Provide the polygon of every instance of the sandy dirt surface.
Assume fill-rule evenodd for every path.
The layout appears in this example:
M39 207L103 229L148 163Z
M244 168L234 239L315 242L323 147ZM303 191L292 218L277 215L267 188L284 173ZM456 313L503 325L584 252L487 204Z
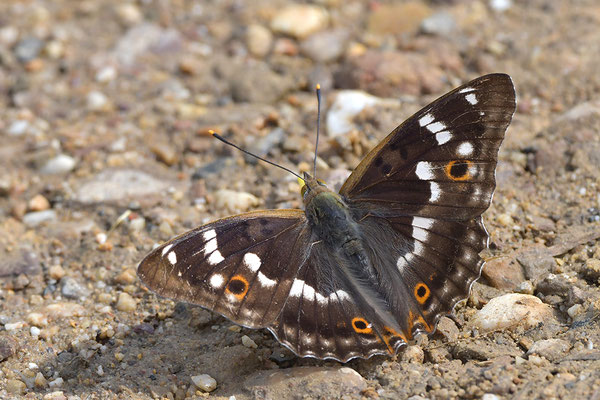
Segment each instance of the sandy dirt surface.
M208 397L220 399L447 399L600 399L600 73L600 5L596 0L412 1L408 2L317 0L299 3L280 0L239 1L143 0L4 0L0 10L0 399L175 399ZM406 117L460 83L489 72L507 72L514 78L519 105L500 152L494 203L484 216L491 238L484 275L452 318L443 318L435 335L421 338L394 359L382 356L342 363L297 358L265 331L243 329L210 311L160 298L144 288L136 275L137 263L158 243L212 219L249 209L301 207L295 177L247 158L210 137L211 129L263 156L299 171L312 165L317 106L312 89L318 81L324 90L324 132L318 163L321 178L337 188L364 155ZM367 106L355 113L332 113L332 103L353 101L346 89L356 89Z

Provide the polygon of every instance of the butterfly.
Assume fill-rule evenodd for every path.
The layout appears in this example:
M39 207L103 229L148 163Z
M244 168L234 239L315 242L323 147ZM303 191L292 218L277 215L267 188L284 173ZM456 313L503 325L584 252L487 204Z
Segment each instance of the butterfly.
M345 362L356 357L366 358L378 354L395 354L418 334L433 332L440 317L452 312L457 302L468 297L472 285L480 276L483 264L479 254L489 243L481 215L490 205L495 187L495 172L499 148L516 107L514 86L509 75L496 73L480 77L453 90L420 110L395 129L362 160L336 194L321 181L304 172L302 191L304 210L292 209L254 211L217 220L178 236L150 252L139 265L138 274L144 284L159 295L209 308L243 327L268 329L278 341L298 355Z

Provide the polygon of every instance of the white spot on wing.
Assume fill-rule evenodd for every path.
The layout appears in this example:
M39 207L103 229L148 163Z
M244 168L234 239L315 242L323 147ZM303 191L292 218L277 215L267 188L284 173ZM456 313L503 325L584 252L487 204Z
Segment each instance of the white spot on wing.
M428 113L419 119L419 123L421 127L423 127L429 124L434 121L434 118L432 114Z
M162 256L165 256L166 252L167 254L168 252L173 246L173 244L168 244L170 245L165 246L162 251Z
M302 294L302 289L304 285L304 281L299 279L295 279L292 286L290 290L289 296L296 297L300 297Z
M434 179L435 176L432 169L432 165L428 162L424 161L420 161L417 165L416 170L416 174L420 179L425 180L430 180Z
M472 154L473 150L473 145L469 142L464 142L460 144L458 148L458 153L463 156L469 156Z
M216 250L218 246L216 238L213 238L206 243L203 250L205 254L207 254L211 253Z
M223 286L224 280L223 276L220 274L214 274L210 279L210 285L214 288L219 288Z
M472 105L474 105L478 103L478 101L476 96L474 93L470 93L465 96L465 99Z
M211 265L215 265L219 263L224 260L224 258L218 250L216 250L209 256L208 261Z
M424 229L428 229L432 227L434 222L434 220L430 218L417 217L413 217L412 226L415 227L419 227Z
M177 257L175 252L173 251L171 251L168 255L167 257L169 262L172 264L170 265L175 265L177 262Z
M446 127L446 125L441 122L437 121L439 122L431 123L431 124L427 126L427 128L430 132L435 133L439 132L445 129Z
M412 234L414 238L422 242L426 241L428 238L429 234L426 230L416 226L413 226L413 230Z
M320 304L324 304L328 302L328 300L335 301L339 300L341 301L350 299L349 294L345 291L341 289L331 293L327 297L318 292L312 287L306 284L303 280L299 279L295 279L289 294L289 296L296 297L302 296L306 299L310 301L315 300Z
M404 255L399 257L397 261L397 267L401 273L402 273L405 268L409 267L410 264L414 258L414 256L412 253L408 253Z
M273 287L276 283L276 281L268 278L262 272L258 272L258 273L257 277L261 285L267 287Z
M244 264L253 272L257 272L259 269L261 265L261 260L256 254L252 253L246 253L244 256Z
M441 194L441 190L437 182L432 181L431 183L430 181L430 190L431 194L429 200L431 202L435 202L439 199Z
M214 238L216 238L216 231L213 229L209 230L207 230L207 231L203 233L203 237L205 241L208 241Z
M452 135L447 131L442 131L437 133L436 134L436 139L439 145L442 145L448 142L452 137Z

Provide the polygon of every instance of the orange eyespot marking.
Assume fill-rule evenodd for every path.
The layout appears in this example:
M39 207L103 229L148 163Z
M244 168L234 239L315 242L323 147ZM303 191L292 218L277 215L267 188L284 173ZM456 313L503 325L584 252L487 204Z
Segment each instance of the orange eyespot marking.
M470 172L471 166L474 164L468 160L453 160L448 163L445 167L445 172L447 176L451 179L455 181L463 181L468 179L472 177Z
M248 291L249 285L248 281L243 276L239 275L235 275L235 276L231 278L226 288L226 292L231 294L239 300L243 299Z
M427 300L429 297L431 292L427 285L421 282L416 285L414 289L414 294L419 304L424 304Z
M355 331L355 332L365 334L372 334L373 332L372 326L363 318L359 317L356 317L352 319L352 325Z

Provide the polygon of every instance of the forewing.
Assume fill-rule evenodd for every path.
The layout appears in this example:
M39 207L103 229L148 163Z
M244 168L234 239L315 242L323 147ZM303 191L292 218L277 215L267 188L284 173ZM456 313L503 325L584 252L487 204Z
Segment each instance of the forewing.
M252 212L218 220L188 232L162 245L149 254L139 265L138 274L144 284L160 295L202 306L222 314L234 322L247 327L258 328L266 326L280 313L298 271L308 256L309 229L303 212L299 210L273 210Z
M427 217L467 220L478 216L489 207L495 184L495 172L498 150L515 109L515 92L510 76L503 74L491 74L476 79L444 95L412 116L390 134L366 156L341 188L340 194L357 207L397 215L416 215Z

